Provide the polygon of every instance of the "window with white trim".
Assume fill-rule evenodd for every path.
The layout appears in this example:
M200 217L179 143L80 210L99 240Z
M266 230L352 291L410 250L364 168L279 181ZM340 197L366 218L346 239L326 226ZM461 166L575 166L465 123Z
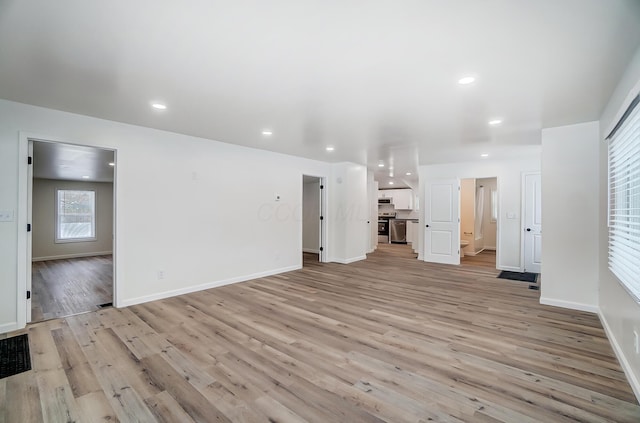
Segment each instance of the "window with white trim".
M96 210L95 191L81 190L70 190L58 189L56 192L56 242L74 242L91 241L96 239L95 229L96 225Z
M608 151L608 181L609 203L608 217L609 235L608 249L609 253L609 267L636 301L640 303L640 107L636 107L640 100L640 96L635 98L608 138L609 142Z

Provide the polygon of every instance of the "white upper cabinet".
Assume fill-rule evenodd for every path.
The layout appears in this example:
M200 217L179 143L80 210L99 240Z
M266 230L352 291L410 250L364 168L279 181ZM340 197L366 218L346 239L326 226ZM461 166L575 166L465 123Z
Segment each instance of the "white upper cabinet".
M393 197L393 203L395 208L399 210L413 210L413 194L411 189L400 189L394 190Z
M392 198L392 203L397 210L413 210L414 197L413 193L411 189L394 189L390 190L378 190L378 198Z

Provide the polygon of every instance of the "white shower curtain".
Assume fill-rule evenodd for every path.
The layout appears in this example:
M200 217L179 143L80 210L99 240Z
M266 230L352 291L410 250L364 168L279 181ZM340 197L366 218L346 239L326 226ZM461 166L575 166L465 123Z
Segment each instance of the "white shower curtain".
M483 238L483 230L484 196L484 186L479 186L476 191L476 207L474 227L475 231L475 239L478 240Z

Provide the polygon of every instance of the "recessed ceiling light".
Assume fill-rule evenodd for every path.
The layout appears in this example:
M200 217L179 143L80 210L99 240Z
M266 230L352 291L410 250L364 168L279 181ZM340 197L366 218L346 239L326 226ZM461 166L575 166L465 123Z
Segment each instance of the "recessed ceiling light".
M152 107L158 110L166 110L167 108L168 107L164 104L160 103L152 103Z
M390 172L389 175L389 177L394 177L394 173L392 172Z
M500 119L493 119L488 122L488 124L493 126L498 125L502 123L502 120Z
M458 83L461 85L467 85L472 83L475 81L475 77L471 76L467 76L458 80Z
M395 183L393 181L388 181L390 182L387 184L392 185Z
M406 172L406 176L410 176L413 174L410 172Z
M263 130L262 133L262 135L266 136L270 136L274 133L270 130Z
M88 179L91 177L87 175L83 175L82 178L84 179Z
M488 157L490 155L487 153L482 153L480 156L484 158Z
M378 165L378 167L384 167L385 166L384 163L380 162Z
M334 147L332 146L327 146L326 149L326 151L330 152L334 151Z
M108 165L113 167L114 165L115 167L115 163L114 162L110 162L109 164L108 162Z

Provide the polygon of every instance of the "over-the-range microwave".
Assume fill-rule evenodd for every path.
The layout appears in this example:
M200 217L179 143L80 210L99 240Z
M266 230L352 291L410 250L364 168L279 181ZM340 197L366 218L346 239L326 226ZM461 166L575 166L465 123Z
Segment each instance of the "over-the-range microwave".
M392 204L392 198L379 198L378 200L378 204Z

